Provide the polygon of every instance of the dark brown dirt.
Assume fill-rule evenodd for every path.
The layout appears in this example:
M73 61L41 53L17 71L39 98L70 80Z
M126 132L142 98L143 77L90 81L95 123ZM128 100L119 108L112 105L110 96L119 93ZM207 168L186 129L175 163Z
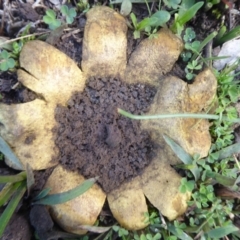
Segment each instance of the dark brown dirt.
M30 90L26 88L20 83L18 81L16 72L12 73L13 72L3 72L1 73L0 74L0 102L7 103L5 104L19 103L23 103L31 101L37 98L36 94Z
M142 85L128 85L115 78L107 79L91 78L88 83L83 93L77 92L70 100L67 107L57 106L55 117L59 125L53 129L56 139L55 141L60 151L59 161L66 167L71 170L77 170L87 178L99 176L99 183L103 188L105 192L109 192L121 184L124 180L129 179L139 174L149 163L153 155L153 144L147 132L143 132L139 127L139 122L120 116L117 112L118 107L136 114L141 114L146 112L155 94L156 90L151 87Z

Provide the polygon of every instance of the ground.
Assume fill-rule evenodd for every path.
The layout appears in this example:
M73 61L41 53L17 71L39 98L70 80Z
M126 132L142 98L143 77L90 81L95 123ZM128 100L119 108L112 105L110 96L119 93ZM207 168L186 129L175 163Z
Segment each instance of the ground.
M117 79L111 79L106 84L106 79L98 78L94 83L90 79L83 93L76 92L67 107L58 106L55 116L60 126L53 129L54 133L61 133L61 138L56 138L56 145L61 149L60 158L60 163L71 170L84 169L83 174L87 177L101 176L102 181L99 183L103 188L107 192L120 185L123 180L136 176L151 160L150 149L155 149L146 132L139 132L139 123L117 117L113 110L108 108L109 102L114 102L126 110L130 110L134 109L134 113L138 114L146 111L155 93L155 89L145 85L140 86L138 85L131 86L124 84ZM59 237L59 233L55 232L48 235L43 235L48 231L51 232L53 226L49 217L44 208L38 209L29 207L30 199L33 197L42 189L47 178L50 174L52 169L45 171L39 171L35 173L35 185L30 196L22 202L18 212L14 215L2 239L7 240L34 239L32 224L41 236L41 233L44 239L55 234L57 240ZM60 37L54 38L53 45L69 56L77 63L81 63L81 57L83 30L85 23L85 15L81 13L68 32L62 33ZM17 77L15 72L0 73L0 92L2 96L1 101L8 104L15 103L27 102L32 100L36 97L34 93L27 89L17 82ZM201 10L189 24L196 32L198 40L202 40L213 31L219 29L221 19L216 19L216 16L210 11ZM25 21L36 21L41 18L44 13L44 9L40 8L33 9L27 5L21 3L21 8L14 10L14 16ZM231 27L239 22L239 18L235 16L235 19L229 14L229 10L225 10L224 4L220 4L219 10ZM140 40L134 40L132 32L129 28L128 37L128 53L129 55L145 36L141 36ZM186 81L183 69L184 64L180 59L170 74L177 76ZM124 162L125 155L128 156L127 150L131 144L135 154L133 158L137 158L140 160L130 165ZM2 23L1 32L3 36L12 38L16 37L19 29L11 28L11 32ZM141 4L133 6L133 11L140 18L145 17L147 13L145 4ZM110 224L114 221L107 206L106 205L100 216L107 216L105 219L105 225ZM10 169L1 161L0 164L0 174L6 174L17 172ZM88 160L80 164L74 160L76 154L84 154L82 157L88 156ZM94 124L88 122L95 108L99 109L99 114L94 120ZM75 111L76 107L80 102L84 104L80 106L88 110L86 115L81 115L81 109ZM104 165L104 171L102 171L100 166L92 160L97 158L106 160L100 164ZM122 127L128 134L128 136L121 136L117 130ZM80 119L87 124L80 126L76 126L77 123L76 119ZM41 23L40 27L34 30L37 32L48 27ZM104 120L101 113L109 111L109 117ZM122 147L120 152L115 152L114 149L120 143ZM126 98L132 99L132 103L127 105L124 101ZM115 156L123 156L118 162L113 161ZM47 230L43 223L45 220L49 223ZM103 143L107 143L107 148L102 148ZM45 5L53 7L48 1ZM69 143L73 143L72 148L69 148ZM98 102L101 95L101 104ZM84 133L79 136L79 131ZM41 216L36 220L36 215ZM59 229L55 224L54 229ZM236 134L240 131L238 127ZM93 106L92 103L99 103ZM78 149L85 150L79 152ZM19 229L15 232L13 229ZM70 118L67 117L71 114Z

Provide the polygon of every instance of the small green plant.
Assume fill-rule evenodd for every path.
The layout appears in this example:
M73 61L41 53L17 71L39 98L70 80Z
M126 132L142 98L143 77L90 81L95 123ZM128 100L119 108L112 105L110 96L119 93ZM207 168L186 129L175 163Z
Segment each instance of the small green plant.
M218 35L216 37L213 42L213 46L216 47L225 43L226 42L231 40L239 36L240 36L240 26L237 26L228 32L225 31L227 30L226 26L222 26L220 30L219 31Z
M49 28L52 30L56 29L56 28L60 27L61 23L61 21L57 19L56 13L53 10L49 9L46 11L46 15L43 17L43 21L47 24L48 24Z
M84 13L88 12L90 8L90 4L89 4L88 0L80 0L77 4L77 10L78 10Z
M174 22L170 28L171 30L179 36L181 36L181 34L184 29L185 24L193 18L196 14L199 9L203 6L204 2L202 1L198 2L194 4L195 1L191 1L183 0L177 13L175 13L175 18Z
M219 4L221 0L206 0L205 5L204 7L206 11L210 10L213 6Z
M185 178L183 178L181 179L180 192L184 193L188 192L192 192L192 191L194 188L195 182L192 180L189 181Z
M25 37L25 36L29 35L30 25L26 25L25 29L21 34L19 38L17 39L20 39L13 42L7 44L7 48L4 49L4 44L2 50L0 53L0 70L3 71L13 70L14 71L19 64L18 63L19 56L23 46L25 43L34 39L35 39L35 36L31 36Z
M181 0L163 0L163 1L166 7L167 6L169 8L175 9L179 8L179 4L181 3Z
M126 239L126 235L127 237L129 233L128 230L125 229L119 226L116 225L112 227L113 230L118 233L118 237L119 237L124 240Z
M239 64L237 60L236 64L226 68L220 72L214 71L218 81L218 87L217 91L218 99L218 105L215 112L221 116L226 115L231 119L236 119L238 116L237 110L232 105L237 102L240 92L239 82L234 79L236 75L230 74ZM223 148L232 144L234 139L233 132L232 124L227 121L213 121L212 126L210 129L211 135L214 140L212 147L212 151L219 150Z
M53 10L49 9L46 11L46 15L43 17L43 21L48 25L51 30L54 30L59 27L63 24L63 21L59 20L57 17L57 15ZM72 24L76 16L76 12L74 8L69 8L65 5L62 5L60 10L63 17L64 17L67 24Z
M235 144L216 152L210 154L207 158L197 161L187 153L178 145L172 140L165 135L165 139L177 156L181 159L185 166L178 166L190 172L187 174L187 178L183 178L181 182L180 189L181 192L192 191L192 199L188 204L191 210L188 212L189 226L185 230L190 235L194 234L199 235L207 239L213 237L223 238L227 234L234 233L238 230L228 218L233 209L233 200L224 200L215 195L214 185L218 184L230 188L235 189L238 181L236 172L230 171L224 171L223 165L227 164L230 167L231 163L229 156L237 152L240 145L239 143ZM225 164L221 164L223 160Z
M15 64L15 60L11 57L11 55L8 51L4 50L2 50L0 54L0 70L3 71L8 71L10 69L14 68L16 63Z
M76 12L74 8L68 8L68 6L64 5L62 6L61 7L61 12L66 19L67 24L72 24L74 20L74 19L76 16Z
M169 21L170 17L170 13L164 10L160 10L153 14L151 17L145 18L142 21L138 22L136 17L134 13L131 13L130 16L132 23L134 27L134 37L135 39L140 38L140 32L143 31L149 36L153 36L154 33L156 33L156 28L160 26L162 26L167 22Z
M185 68L186 78L187 80L191 80L196 76L196 72L202 69L204 63L207 64L206 59L205 59L201 56L201 52L203 49L217 34L218 33L214 32L207 36L202 42L195 40L196 36L195 32L190 28L186 28L183 38L185 44L184 45L184 50L181 54L181 56L184 62L188 62Z

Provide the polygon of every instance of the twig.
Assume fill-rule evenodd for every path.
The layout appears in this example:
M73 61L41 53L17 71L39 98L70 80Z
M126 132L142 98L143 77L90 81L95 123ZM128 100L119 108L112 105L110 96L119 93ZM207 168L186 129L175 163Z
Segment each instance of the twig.
M26 38L33 36L36 36L48 33L51 31L47 31L40 33L36 33L30 34L23 36L19 37L9 40L6 41L0 44L0 47L6 44L7 43L15 42L15 41Z

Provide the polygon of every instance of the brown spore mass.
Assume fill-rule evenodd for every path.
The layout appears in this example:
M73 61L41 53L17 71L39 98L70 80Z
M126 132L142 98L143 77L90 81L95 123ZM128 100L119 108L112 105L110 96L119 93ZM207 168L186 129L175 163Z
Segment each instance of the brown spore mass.
M140 129L140 122L136 120L132 120L117 113L117 108L121 108L135 114L143 114L147 112L150 105L156 92L155 88L143 84L128 85L120 80L115 78L90 78L87 82L86 86L83 92L76 92L68 102L67 106L58 105L55 111L55 118L58 124L53 130L55 138L55 142L60 151L58 158L61 164L68 169L77 171L87 178L99 176L98 182L106 193L116 188L123 182L141 174L142 170L149 164L154 154L154 145L148 133Z

